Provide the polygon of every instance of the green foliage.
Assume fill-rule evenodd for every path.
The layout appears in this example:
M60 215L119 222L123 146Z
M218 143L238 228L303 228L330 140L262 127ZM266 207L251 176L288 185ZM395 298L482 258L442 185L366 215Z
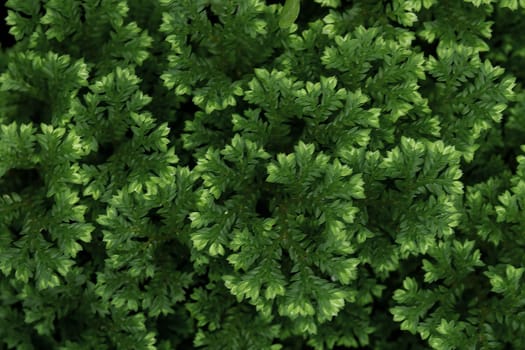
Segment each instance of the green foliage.
M15 45L0 45L0 349L334 349L525 349L524 292L525 250L525 101L523 63L525 52L524 0L390 0L386 1L292 0L270 5L260 0L8 0L6 23Z
M285 29L289 27L294 23L297 18L299 14L300 8L300 0L286 0L285 4L280 15L279 24L279 28Z

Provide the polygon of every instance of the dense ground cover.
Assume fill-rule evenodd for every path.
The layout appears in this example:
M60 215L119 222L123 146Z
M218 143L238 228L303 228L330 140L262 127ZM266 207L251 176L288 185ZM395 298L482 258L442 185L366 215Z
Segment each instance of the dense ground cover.
M283 2L247 0L7 0L0 54L0 349L260 349L525 349L525 290L522 286L525 261L525 94L522 87L525 50L524 0L289 0L283 16Z

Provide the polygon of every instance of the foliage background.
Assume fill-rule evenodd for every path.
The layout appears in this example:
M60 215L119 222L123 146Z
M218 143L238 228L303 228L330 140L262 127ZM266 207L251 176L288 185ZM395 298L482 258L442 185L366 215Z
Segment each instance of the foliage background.
M341 349L525 349L524 239L525 171L525 96L522 90L525 22L523 0L303 0L298 21L287 30L278 27L281 2L251 0L7 0L0 55L0 344L2 349Z

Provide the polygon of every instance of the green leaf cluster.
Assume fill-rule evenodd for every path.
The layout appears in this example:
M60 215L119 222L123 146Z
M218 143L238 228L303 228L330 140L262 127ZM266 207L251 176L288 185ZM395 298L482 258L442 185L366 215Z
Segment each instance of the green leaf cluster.
M340 349L525 349L524 287L525 258L525 99L523 65L525 54L524 0L391 0L385 1L287 0L275 5L259 0L8 0L6 22L13 43L0 42L0 349Z

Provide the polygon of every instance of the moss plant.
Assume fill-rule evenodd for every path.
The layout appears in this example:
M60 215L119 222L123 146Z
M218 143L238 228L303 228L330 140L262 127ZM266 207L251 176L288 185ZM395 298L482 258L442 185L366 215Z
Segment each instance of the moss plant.
M7 0L0 52L0 349L110 350L119 349L384 349L525 349L525 93L522 88L525 59L525 1L519 0L177 0Z

